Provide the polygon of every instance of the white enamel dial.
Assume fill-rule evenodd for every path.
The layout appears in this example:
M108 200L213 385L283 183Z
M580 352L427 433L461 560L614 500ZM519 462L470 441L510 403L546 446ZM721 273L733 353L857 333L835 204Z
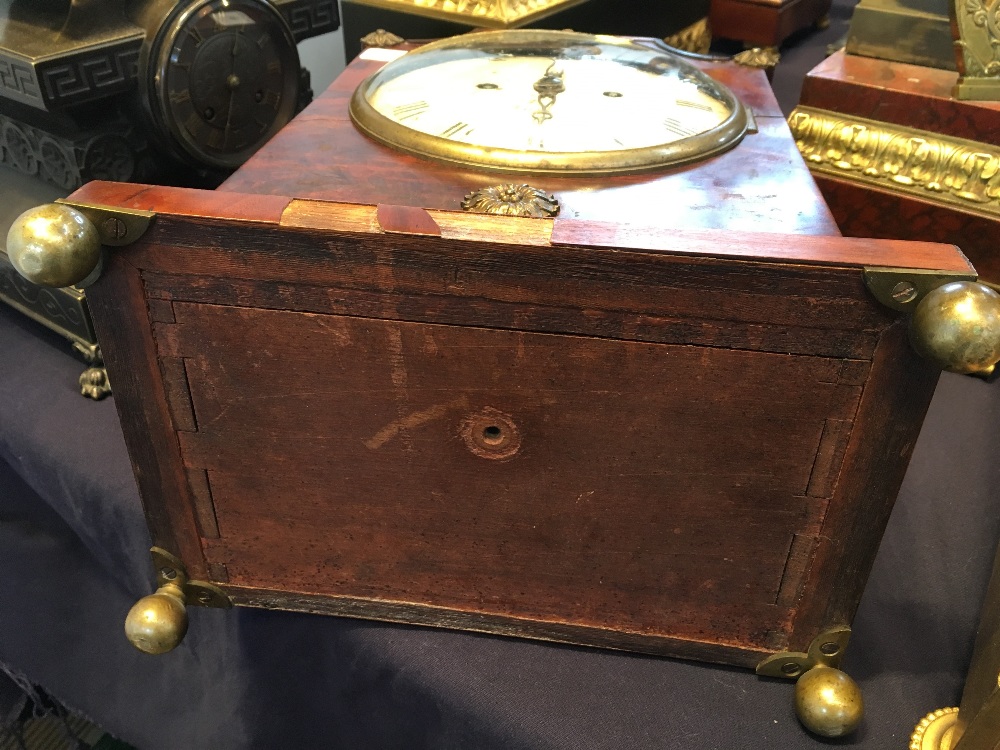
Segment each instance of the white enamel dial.
M686 162L717 153L736 144L746 131L746 114L732 93L677 56L620 39L550 31L507 31L464 35L423 47L392 62L360 86L352 101L351 114L360 129L378 140L401 149L439 159L496 169L553 172L601 172L636 171Z

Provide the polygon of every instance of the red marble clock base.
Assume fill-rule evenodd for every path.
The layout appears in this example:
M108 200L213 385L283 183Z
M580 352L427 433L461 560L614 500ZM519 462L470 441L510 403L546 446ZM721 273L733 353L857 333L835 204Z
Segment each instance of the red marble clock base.
M711 0L710 21L714 37L739 40L754 46L779 46L791 35L814 24L823 22L829 13L832 4L832 0Z
M952 98L957 72L837 53L812 70L805 80L799 107L789 118L799 146L841 230L847 235L942 242L959 245L986 281L1000 283L1000 260L996 240L1000 233L1000 146L1000 103L961 101Z

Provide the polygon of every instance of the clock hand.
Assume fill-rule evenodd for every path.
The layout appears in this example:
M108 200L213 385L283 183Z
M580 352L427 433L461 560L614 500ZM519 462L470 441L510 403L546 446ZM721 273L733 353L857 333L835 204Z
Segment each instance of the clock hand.
M555 70L556 61L553 60L541 78L533 84L533 88L538 94L538 102L541 109L533 114L533 118L540 124L553 117L549 109L555 102L557 95L565 90L565 85L562 77L564 72Z
M236 89L239 88L241 82L237 74L236 61L241 32L238 30L231 51L231 64L230 68L231 72L226 81L226 86L229 91L226 119L223 132L223 149L227 148Z

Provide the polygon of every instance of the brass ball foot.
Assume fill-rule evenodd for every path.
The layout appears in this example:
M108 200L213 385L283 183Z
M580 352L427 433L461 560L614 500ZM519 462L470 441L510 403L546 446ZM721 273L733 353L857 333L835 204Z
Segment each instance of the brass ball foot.
M83 281L97 269L101 258L101 240L99 232L91 221L79 211L65 204L53 203L30 209L16 218L10 227L6 243L6 251L13 266L22 276L38 285L58 288L70 286Z
M151 654L163 654L175 648L187 633L188 621L183 590L177 583L169 583L160 587L156 593L142 598L129 611L125 623L125 631L128 639L138 650Z
M910 323L910 340L916 352L945 370L959 373L986 376L991 374L1000 357L1000 294L984 284L970 281L958 281L945 284L929 292L916 308Z
M864 709L862 695L859 687L853 679L841 670L826 666L818 665L807 671L798 679L795 689L795 702L798 718L807 729L823 737L839 737L849 734L855 730L863 717Z

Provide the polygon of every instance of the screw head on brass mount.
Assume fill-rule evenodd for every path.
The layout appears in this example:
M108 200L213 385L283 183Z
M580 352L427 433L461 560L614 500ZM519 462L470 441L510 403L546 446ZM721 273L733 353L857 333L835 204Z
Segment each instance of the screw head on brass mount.
M992 374L1000 356L1000 294L982 283L970 281L956 281L942 285L931 291L921 300L912 317L909 330L911 343L917 353L946 370L963 374L986 376Z
M98 267L101 257L101 237L96 227L83 213L65 204L53 203L36 207L24 212L13 222L8 233L6 247L11 263L18 272L30 281L43 286L56 287L72 286L86 279Z

